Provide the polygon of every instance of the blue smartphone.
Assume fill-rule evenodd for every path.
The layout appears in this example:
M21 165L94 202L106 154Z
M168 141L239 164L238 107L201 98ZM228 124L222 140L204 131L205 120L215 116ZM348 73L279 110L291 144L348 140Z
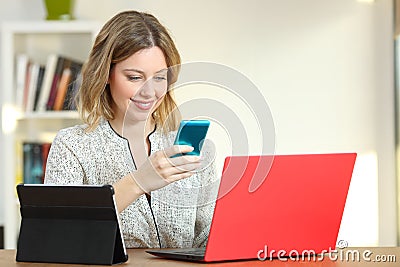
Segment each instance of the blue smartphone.
M199 156L203 144L210 124L210 120L184 120L180 122L180 125L173 145L188 145L194 147L193 151L183 154L185 155L194 155ZM172 157L182 156L182 154L177 154Z

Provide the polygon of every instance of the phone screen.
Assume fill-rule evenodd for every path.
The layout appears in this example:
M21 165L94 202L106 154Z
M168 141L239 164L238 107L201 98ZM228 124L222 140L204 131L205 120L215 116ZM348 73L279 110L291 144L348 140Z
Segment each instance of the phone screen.
M195 155L199 156L202 147L211 121L205 120L183 120L180 124L175 140L174 145L188 145L194 147L194 150L188 153L185 153L185 155ZM178 154L173 156L174 157L183 155L182 154Z

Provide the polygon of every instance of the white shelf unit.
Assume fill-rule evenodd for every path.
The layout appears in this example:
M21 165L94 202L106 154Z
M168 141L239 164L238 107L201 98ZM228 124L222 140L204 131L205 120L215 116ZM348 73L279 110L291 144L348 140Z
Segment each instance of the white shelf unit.
M4 218L0 218L0 225L4 224L4 248L12 249L16 248L20 220L18 203L15 190L16 168L17 161L16 148L17 142L32 141L51 142L59 129L81 123L76 112L66 111L33 112L24 114L17 111L15 100L15 71L16 67L15 56L19 53L25 53L34 61L45 65L48 55L55 53L68 57L79 59L83 61L87 59L90 49L101 25L97 22L91 21L19 21L17 22L6 22L1 25L1 77L0 100L2 116L2 130L0 134L1 155L0 160L0 203L3 207Z

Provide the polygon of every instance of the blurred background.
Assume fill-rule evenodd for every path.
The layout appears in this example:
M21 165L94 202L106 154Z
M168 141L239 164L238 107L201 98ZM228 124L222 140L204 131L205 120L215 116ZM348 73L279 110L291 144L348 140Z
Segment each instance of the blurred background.
M272 114L275 130L275 154L342 152L357 152L358 156L339 235L339 239L348 241L349 246L398 246L398 216L397 139L398 130L397 87L395 16L395 2L391 0L359 1L355 0L245 0L208 0L196 1L174 0L165 1L149 0L75 0L74 14L77 21L96 21L101 25L118 12L131 9L152 13L170 30L182 57L182 62L208 61L229 66L249 78L257 87L264 97ZM43 0L0 0L0 23L11 21L32 21L45 20L46 12ZM0 177L0 227L6 219L3 184L7 177ZM0 169L8 168L3 163L8 151L0 150ZM179 101L196 96L183 93L177 96ZM216 134L216 143L224 141ZM0 35L0 49L3 43ZM0 138L0 148L4 145ZM246 125L246 120L239 122ZM3 70L8 66L1 66Z

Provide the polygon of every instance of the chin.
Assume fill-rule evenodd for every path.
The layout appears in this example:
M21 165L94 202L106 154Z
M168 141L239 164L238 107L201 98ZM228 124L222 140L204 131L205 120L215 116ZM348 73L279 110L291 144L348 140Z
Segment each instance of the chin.
M142 121L146 121L152 113L150 112L142 113L138 113L137 111L135 112L130 112L126 113L125 117L123 118L127 121L136 122Z

